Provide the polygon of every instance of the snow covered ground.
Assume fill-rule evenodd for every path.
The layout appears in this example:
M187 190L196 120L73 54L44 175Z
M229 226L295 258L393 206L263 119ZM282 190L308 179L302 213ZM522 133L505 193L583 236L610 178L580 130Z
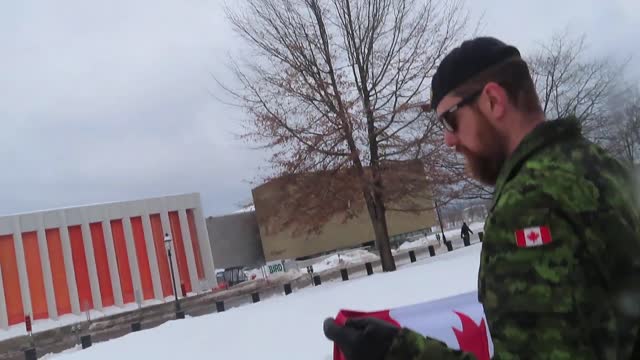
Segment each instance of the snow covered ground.
M231 309L225 312L169 322L152 329L132 334L107 342L97 344L85 350L72 349L62 354L48 354L47 359L65 360L140 359L262 359L266 360L301 359L332 360L332 344L323 336L322 323L327 316L333 316L341 309L363 310L367 311L391 308L447 297L476 289L481 244L425 259L392 272L345 281L324 282L321 286L302 289L289 296L273 297L259 303Z
M313 265L314 272L320 272L338 267L350 265L361 264L367 262L377 261L380 257L364 249L355 249L353 250L345 251L338 254L334 254Z

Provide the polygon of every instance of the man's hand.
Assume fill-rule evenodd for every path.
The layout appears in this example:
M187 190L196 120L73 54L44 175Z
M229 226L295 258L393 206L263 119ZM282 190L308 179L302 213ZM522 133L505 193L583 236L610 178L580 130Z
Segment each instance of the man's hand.
M386 354L391 346L394 339L401 329L380 319L372 318L362 318L348 319L344 326L337 324L333 318L327 318L324 322L324 332L326 337L336 343L348 360L383 360Z

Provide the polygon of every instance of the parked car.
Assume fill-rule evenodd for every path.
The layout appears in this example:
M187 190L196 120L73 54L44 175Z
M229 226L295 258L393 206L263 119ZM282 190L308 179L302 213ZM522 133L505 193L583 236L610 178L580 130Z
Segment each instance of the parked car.
M242 268L228 268L226 269L217 271L216 274L217 281L220 287L221 284L225 284L226 287L230 287L248 280L248 278L245 272Z

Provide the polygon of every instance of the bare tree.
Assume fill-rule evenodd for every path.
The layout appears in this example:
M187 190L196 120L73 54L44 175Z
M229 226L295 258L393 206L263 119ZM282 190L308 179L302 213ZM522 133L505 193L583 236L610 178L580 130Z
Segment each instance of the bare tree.
M581 123L586 135L596 141L603 141L606 136L606 128L608 124L604 121L606 116L608 98L620 81L620 76L624 68L624 64L617 64L612 59L592 57L587 54L587 46L584 36L577 37L570 35L568 30L554 35L547 43L542 44L539 50L528 59L533 77L543 109L548 119L555 119L570 116L576 116Z
M627 90L611 102L607 120L611 124L610 137L606 144L607 149L620 159L630 165L636 165L640 160L640 89L636 87Z
M227 13L235 31L250 45L253 53L242 60L233 62L232 68L241 86L237 89L224 88L237 99L249 115L244 138L253 143L259 143L274 152L270 160L274 170L274 177L285 178L289 175L317 172L349 174L349 180L336 182L352 188L366 206L374 231L384 270L391 271L396 268L391 254L385 213L389 195L382 175L387 164L400 160L419 159L424 162L429 179L435 183L449 183L457 181L441 167L443 147L437 128L419 112L405 111L410 105L429 98L429 81L440 61L450 48L459 42L467 21L461 1L373 0L244 0L234 9L228 9ZM316 188L307 190L315 195L326 194L326 200L343 191L329 190L326 182L320 182ZM398 192L406 195L414 186L411 182L396 178Z

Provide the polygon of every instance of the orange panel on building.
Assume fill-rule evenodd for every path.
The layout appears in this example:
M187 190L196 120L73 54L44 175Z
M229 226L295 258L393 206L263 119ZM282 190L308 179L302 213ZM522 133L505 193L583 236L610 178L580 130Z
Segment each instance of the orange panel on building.
M201 250L199 244L197 230L196 226L194 213L192 209L188 209L186 210L189 227L191 238L192 245L194 252L198 278L199 280L203 280L205 278L204 269L203 263L201 255Z
M169 212L170 223L174 244L174 248L176 252L175 257L178 263L178 271L179 269L181 283L185 285L186 292L191 292L192 289L189 274L186 255L184 241L183 241L181 229L178 212L177 211Z
M56 304L58 315L68 314L72 312L70 302L68 285L66 275L62 245L59 229L55 228L51 229L46 229L45 231L47 242L53 282Z
M102 223L99 222L90 224L90 229L97 272L102 301L102 305L105 307L114 305L114 298L107 253Z
M206 233L198 235L197 231L201 231L201 203L199 193L185 194L71 207L0 216L0 291L5 295L0 298L1 318L11 326L24 323L26 315L35 320L64 318L70 314L80 314L97 308L109 308L122 303L133 306L137 300L150 300L158 297L173 298L175 291L171 275L175 269L176 286L182 287L186 295L194 292L211 267L208 242L205 250L200 245ZM166 231L172 236L172 263L168 258L164 240Z
M25 258L29 283L33 319L44 319L49 317L45 289L40 252L38 244L37 232L33 231L34 232L27 232L22 234Z
M22 301L16 256L13 235L2 235L0 238L0 267L2 271L2 279L8 316L9 325L17 324L23 322L25 317Z
M118 267L123 299L124 303L135 302L131 271L129 263L123 224L122 220L112 220L111 223L112 232Z
M81 311L88 311L94 307L91 291L88 269L83 240L81 226L77 225L68 227L70 241L71 245L73 262L79 302Z
M164 235L161 218L160 214L151 214L150 218L154 242L159 270L159 274L162 286L163 296L167 297L173 294L170 271L169 267L167 254L164 243Z
M131 222L134 241L139 268L142 288L143 290L143 295L144 299L153 299L154 297L153 285L151 272L149 264L149 259L145 241L145 236L141 217L131 217Z

